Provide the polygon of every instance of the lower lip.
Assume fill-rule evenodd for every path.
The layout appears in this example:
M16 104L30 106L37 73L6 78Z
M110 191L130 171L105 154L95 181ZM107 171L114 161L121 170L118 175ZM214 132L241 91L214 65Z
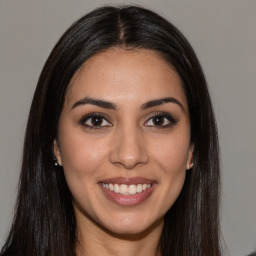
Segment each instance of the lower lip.
M118 205L123 206L134 206L139 204L145 201L152 193L156 185L154 182L151 187L140 193L139 193L132 195L124 195L116 193L107 189L102 186L102 184L99 184L100 187L103 191L106 197L111 201Z

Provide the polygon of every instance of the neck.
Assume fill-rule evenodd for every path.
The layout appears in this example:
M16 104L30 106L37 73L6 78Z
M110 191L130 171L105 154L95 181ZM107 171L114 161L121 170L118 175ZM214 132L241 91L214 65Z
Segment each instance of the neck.
M153 256L161 256L159 243L164 221L162 218L150 226L148 229L140 233L132 234L117 234L105 229L101 226L92 220L89 222L83 223L79 222L77 223L78 229L78 233L77 256L108 256L112 255L119 256L138 256L142 255Z

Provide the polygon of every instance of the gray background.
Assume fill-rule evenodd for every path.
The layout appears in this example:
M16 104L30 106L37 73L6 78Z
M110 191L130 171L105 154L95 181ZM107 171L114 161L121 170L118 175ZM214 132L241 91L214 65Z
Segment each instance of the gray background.
M192 44L201 62L207 78L215 109L219 130L222 155L222 180L223 186L222 197L221 222L223 237L227 246L226 255L238 256L246 255L256 249L256 176L255 164L256 156L256 87L255 83L256 49L256 1L252 0L200 0L179 0L118 1L46 0L42 1L28 0L0 0L0 139L0 246L2 245L11 219L15 201L23 139L30 103L42 67L56 41L70 24L83 14L102 4L131 3L140 4L152 9L164 16L172 22L182 31Z

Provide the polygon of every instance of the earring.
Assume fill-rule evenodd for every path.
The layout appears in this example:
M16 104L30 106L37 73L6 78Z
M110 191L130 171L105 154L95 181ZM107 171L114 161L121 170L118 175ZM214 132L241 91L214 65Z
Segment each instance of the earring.
M59 167L60 166L56 157L54 156L53 155L53 159L54 165L55 167Z
M192 162L189 167L190 170L194 165L194 163Z

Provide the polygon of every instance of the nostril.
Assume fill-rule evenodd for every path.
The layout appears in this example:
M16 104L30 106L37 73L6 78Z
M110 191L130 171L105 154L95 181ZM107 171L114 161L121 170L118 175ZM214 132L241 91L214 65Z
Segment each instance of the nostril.
M126 169L130 170L134 168L139 165L144 164L144 162L134 161L129 161L125 160L127 161L122 160L124 161L121 161L111 162L116 165L122 166Z
M146 153L147 152L139 152L131 154L126 153L119 150L115 150L117 151L111 153L110 158L111 163L117 165L122 166L127 169L132 169L139 165L142 165L147 163L148 161L148 157Z
M109 155L111 163L116 165L121 166L127 169L132 169L136 167L138 165L144 164L148 162L148 157L146 145L143 140L143 136L140 136L140 134L138 134L137 128L128 128L126 125L125 129L121 129L119 130L119 134L115 134L115 140L112 146L112 150L110 151L110 155Z

